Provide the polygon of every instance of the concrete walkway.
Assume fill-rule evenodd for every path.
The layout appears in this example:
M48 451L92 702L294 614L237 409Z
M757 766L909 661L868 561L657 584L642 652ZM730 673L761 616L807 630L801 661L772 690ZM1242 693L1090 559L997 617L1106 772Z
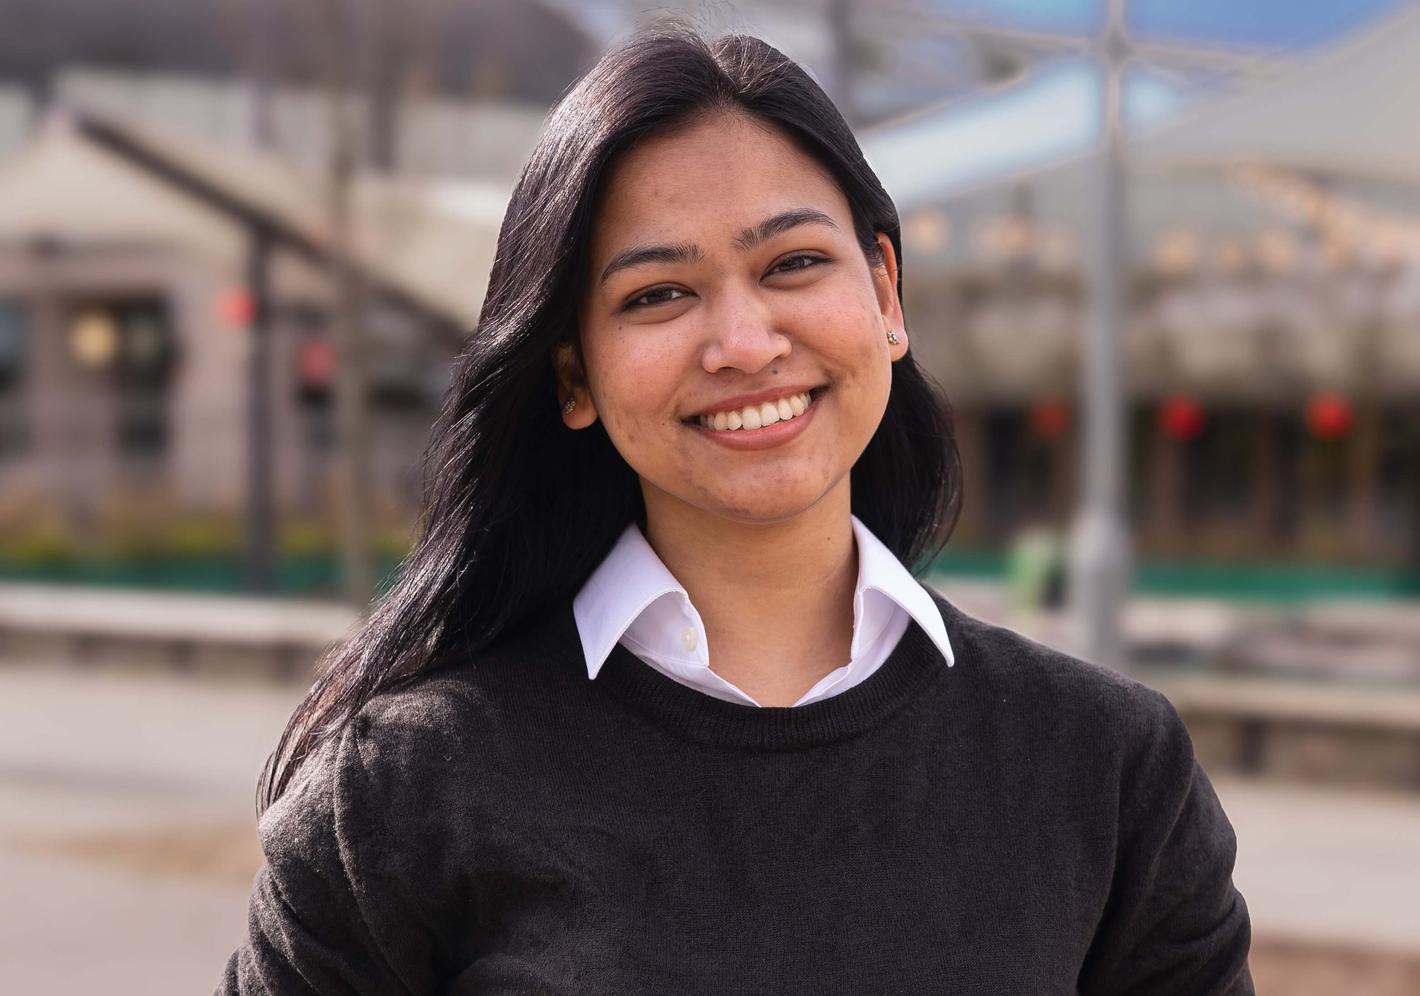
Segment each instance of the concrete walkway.
M1213 783L1238 837L1238 859L1233 880L1250 906L1255 932L1269 936L1401 951L1420 956L1420 808L1420 795L1333 788L1323 789L1217 777Z
M355 612L336 602L273 597L259 597L60 585L0 583L0 629L62 633L76 631L149 640L203 639L223 643L246 644L289 643L318 646L340 639L356 620Z
M0 665L0 951L7 991L74 996L96 992L161 996L211 991L244 931L247 892L257 863L252 802L256 773L301 691L295 687L216 682L160 674L125 675ZM1413 915L1420 888L1420 795L1309 789L1221 778L1214 781L1240 839L1236 882L1249 903L1259 936L1299 937L1420 953L1420 917Z
M148 674L134 675L0 666L0 956L6 992L80 996L98 992L158 996L211 992L245 929L245 900L259 857L254 831L254 793L257 772L300 692L296 689Z

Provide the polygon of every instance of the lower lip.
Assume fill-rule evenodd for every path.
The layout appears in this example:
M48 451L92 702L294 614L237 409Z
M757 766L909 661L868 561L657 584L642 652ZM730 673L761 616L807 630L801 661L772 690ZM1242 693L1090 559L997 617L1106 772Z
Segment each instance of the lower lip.
M711 440L732 449L741 450L760 450L785 444L803 432L813 418L823 398L820 393L803 413L787 421L782 421L757 429L721 430L710 429L693 423L690 428Z

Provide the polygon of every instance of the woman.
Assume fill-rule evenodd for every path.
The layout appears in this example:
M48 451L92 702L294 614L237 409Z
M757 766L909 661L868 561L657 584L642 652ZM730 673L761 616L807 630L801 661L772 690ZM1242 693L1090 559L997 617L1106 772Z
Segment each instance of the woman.
M958 510L959 472L945 400L912 359L901 307L899 219L838 112L798 66L753 37L707 42L678 27L646 33L604 59L557 106L510 200L478 329L462 359L430 448L424 529L400 579L360 633L336 654L291 721L267 768L260 833L267 859L252 894L249 938L229 962L220 993L1250 993L1248 912L1231 882L1235 838L1173 708L1147 687L968 617L912 577L945 540Z

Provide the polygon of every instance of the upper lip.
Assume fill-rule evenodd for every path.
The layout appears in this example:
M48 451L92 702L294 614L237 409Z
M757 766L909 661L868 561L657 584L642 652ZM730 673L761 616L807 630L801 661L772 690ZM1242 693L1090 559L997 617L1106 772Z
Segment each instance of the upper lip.
M821 386L814 384L803 384L775 387L756 392L738 395L722 400L702 409L688 418L694 419L702 415L741 409L748 406L812 391Z

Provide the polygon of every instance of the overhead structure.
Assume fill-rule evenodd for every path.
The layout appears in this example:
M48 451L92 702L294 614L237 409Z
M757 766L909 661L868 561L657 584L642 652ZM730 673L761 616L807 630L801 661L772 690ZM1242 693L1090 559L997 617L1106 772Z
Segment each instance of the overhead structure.
M1221 92L1194 93L1146 72L1131 72L1124 91L1125 145L1132 166L1143 171L1212 169L1242 160L1256 160L1303 171L1405 187L1420 187L1420 146L1413 134L1413 109L1420 100L1420 7L1406 6L1326 50L1274 62L1269 73L1255 72ZM1014 87L961 100L863 133L863 149L903 214L983 196L1028 182L1038 193L1035 201L1049 211L1054 191L1079 220L1085 204L1079 195L1100 126L1095 109L1100 75L1083 56L1069 55L1048 63Z
M1395 185L1420 186L1420 143L1415 134L1415 109L1420 99L1420 7L1404 3L1397 12L1356 35L1294 65L1272 79L1256 81L1213 100L1199 103L1173 123L1134 140L1132 153L1143 162L1178 165L1254 158L1308 172L1327 173Z

